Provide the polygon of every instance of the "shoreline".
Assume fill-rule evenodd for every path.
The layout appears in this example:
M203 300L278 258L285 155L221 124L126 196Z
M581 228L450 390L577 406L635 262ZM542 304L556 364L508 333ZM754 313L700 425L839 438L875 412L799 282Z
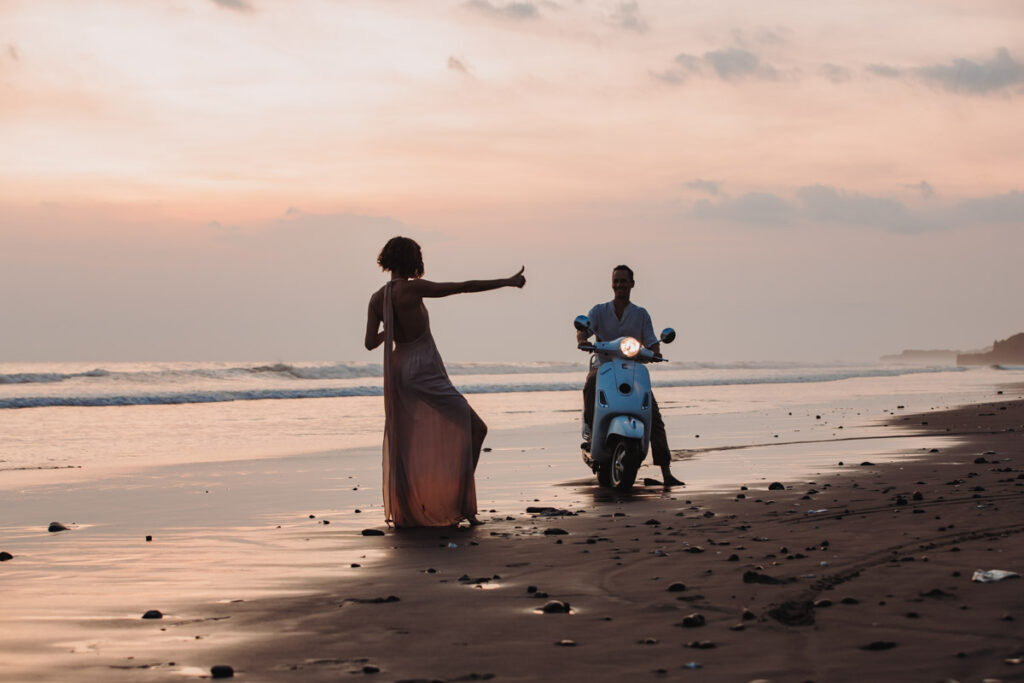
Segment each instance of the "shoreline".
M1024 427L1024 400L1009 399L944 411L887 417L885 426L905 448L870 467L851 460L816 475L783 482L787 489L770 492L761 480L727 492L645 489L627 497L596 489L578 461L552 471L512 437L498 449L524 458L504 465L528 468L510 486L546 473L555 486L533 484L534 499L501 493L526 504L481 515L489 524L473 529L422 529L363 538L349 521L291 518L254 546L251 530L229 525L207 538L190 531L184 514L181 528L144 545L114 529L80 529L37 559L16 556L3 570L39 571L48 562L84 562L107 553L124 560L123 580L139 594L112 606L88 602L88 580L56 588L44 582L22 600L46 600L51 590L71 604L54 613L66 636L56 658L46 655L47 619L10 638L0 651L12 662L0 680L169 680L206 675L214 664L229 664L246 680L330 680L376 668L375 680L469 680L491 674L498 680L547 680L571 676L605 680L656 680L691 675L703 680L861 680L868 676L905 680L979 679L1024 680L1024 666L1004 663L1024 654L1024 597L1017 579L987 585L969 582L974 568L1024 570L1018 526L1003 521L1023 519L1020 441ZM769 614L786 602L798 605L787 620L814 619L813 625L785 625ZM567 601L574 614L537 614L549 598ZM531 506L567 509L575 514L549 517L525 512ZM167 611L160 622L142 622L138 616L149 607ZM707 625L688 629L677 625L693 612L703 615ZM682 479L702 458L697 456L674 465ZM743 583L747 571L784 583ZM208 509L212 515L231 502L222 497ZM885 650L860 650L873 643L896 643ZM190 557L209 575L188 570ZM867 449L889 443L866 438ZM826 439L807 448L829 449ZM365 495L377 495L375 477ZM293 589L281 591L282 575ZM977 456L998 462L974 464ZM936 454L918 441L935 443ZM383 527L367 516L367 527Z

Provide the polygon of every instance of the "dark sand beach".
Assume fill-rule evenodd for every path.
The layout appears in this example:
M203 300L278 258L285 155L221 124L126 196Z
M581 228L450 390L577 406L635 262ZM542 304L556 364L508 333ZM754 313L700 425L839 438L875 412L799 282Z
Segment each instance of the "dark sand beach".
M46 625L4 634L6 655L36 651L35 659L14 658L3 680L97 680L154 681L209 676L212 665L230 665L237 679L255 681L690 680L711 681L1024 681L1024 581L973 582L974 570L1024 571L1024 402L1008 387L1004 400L912 415L892 414L886 427L895 436L916 434L906 452L886 455L887 462L851 461L813 478L748 483L723 493L692 493L646 485L629 497L603 492L584 480L566 483L590 494L540 498L519 510L482 511L487 524L478 528L405 530L364 537L353 525L318 526L319 541L310 541L312 526L281 529L276 544L232 544L229 537L172 541L152 563L148 585L135 568L133 589L146 597L126 596L122 604L138 605L140 613L54 616L54 628L77 628L78 639L52 647L53 660L46 658ZM272 566L292 592L254 590L246 564ZM200 556L223 572L214 580L189 571L190 561ZM42 606L68 600L59 584L37 596ZM124 553L126 561L139 562L138 551L94 546L88 553ZM164 606L161 620L141 620L142 610ZM224 594L234 575L243 599ZM377 517L365 519L367 528L383 529ZM686 479L686 455L674 468ZM194 604L181 605L181 594L192 595Z
M808 481L786 481L784 490L738 489L729 495L598 500L568 516L532 515L471 530L398 532L366 540L366 548L395 548L386 562L352 574L330 589L304 597L228 605L219 614L263 637L217 653L257 680L334 680L362 675L388 680L650 680L686 678L705 681L939 681L1024 680L1024 583L1019 578L984 584L971 581L975 569L1024 570L1024 466L1021 439L1024 428L1024 401L999 402L893 419L892 429L912 429L941 438L941 447L897 464L845 463L841 473ZM552 599L569 603L571 614L539 612ZM821 512L807 514L807 501Z

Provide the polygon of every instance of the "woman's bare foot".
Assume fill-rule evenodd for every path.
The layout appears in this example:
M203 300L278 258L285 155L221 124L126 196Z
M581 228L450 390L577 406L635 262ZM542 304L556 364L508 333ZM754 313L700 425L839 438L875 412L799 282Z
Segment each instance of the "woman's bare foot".
M466 516L466 520L470 526L477 526L485 524L485 522L481 520L474 515Z

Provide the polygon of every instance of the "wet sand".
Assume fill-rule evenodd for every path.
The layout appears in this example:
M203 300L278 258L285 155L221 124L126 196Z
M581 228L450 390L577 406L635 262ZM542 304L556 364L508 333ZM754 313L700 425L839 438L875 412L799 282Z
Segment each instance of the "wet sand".
M379 513L368 507L365 524L313 516L261 520L258 532L236 526L230 494L236 463L217 476L204 469L182 495L204 500L203 515L223 515L224 531L195 530L192 510L148 544L139 537L147 525L137 520L132 538L79 526L46 539L52 546L14 557L0 566L0 579L19 585L18 602L39 607L0 638L1 680L172 680L209 675L212 665L231 665L237 678L254 681L413 680L540 680L863 681L1024 680L1024 582L1019 578L984 584L970 580L975 569L1024 570L1024 400L1008 400L916 415L894 415L878 430L893 434L851 452L821 443L820 450L858 456L812 477L779 480L782 490L769 490L770 480L751 475L718 493L644 487L629 497L599 491L586 478L547 488L527 505L481 514L488 524L474 529L410 530L362 537L361 527L380 529ZM118 600L90 601L96 573L130 591ZM682 478L704 458L682 454L675 471ZM571 613L543 613L542 606L554 600L568 603ZM143 501L162 488L132 479ZM286 490L297 474L269 473ZM354 473L367 478L362 495L373 498L372 473ZM140 620L146 609L163 609L161 620ZM264 492L268 508L288 507L272 498L273 487ZM109 493L123 501L126 479ZM527 507L554 508L555 514L528 512ZM307 476L322 477L309 459ZM57 571L60 563L76 567L72 574Z

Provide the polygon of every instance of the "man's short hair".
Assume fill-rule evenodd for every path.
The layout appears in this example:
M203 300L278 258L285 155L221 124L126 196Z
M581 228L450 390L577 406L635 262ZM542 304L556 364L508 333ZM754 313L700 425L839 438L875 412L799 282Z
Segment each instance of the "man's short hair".
M613 268L613 272L620 270L625 270L629 275L630 280L634 282L634 275L633 271L629 266L625 265L619 265Z

